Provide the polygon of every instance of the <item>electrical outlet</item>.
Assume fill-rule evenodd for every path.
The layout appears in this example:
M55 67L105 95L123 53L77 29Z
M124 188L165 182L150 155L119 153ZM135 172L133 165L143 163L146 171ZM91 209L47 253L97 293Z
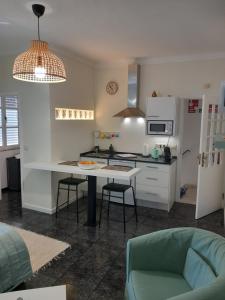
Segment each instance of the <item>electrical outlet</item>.
M175 145L169 148L171 148L171 151L177 151L177 145Z
M209 83L205 83L203 86L204 89L209 89L211 86L211 84Z

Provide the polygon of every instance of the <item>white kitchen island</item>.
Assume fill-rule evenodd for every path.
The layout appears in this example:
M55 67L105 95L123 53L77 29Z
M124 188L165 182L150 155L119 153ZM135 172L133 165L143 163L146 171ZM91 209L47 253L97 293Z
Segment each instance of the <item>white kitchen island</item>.
M58 172L74 174L87 176L88 180L88 198L87 221L87 226L96 226L96 177L109 178L114 178L120 180L130 180L134 177L140 172L140 168L132 168L129 170L124 171L122 170L114 170L104 169L105 165L98 165L95 169L89 170L85 170L78 167L78 166L62 164L61 162L32 162L24 164L24 168L28 169L37 170L41 170L51 172Z

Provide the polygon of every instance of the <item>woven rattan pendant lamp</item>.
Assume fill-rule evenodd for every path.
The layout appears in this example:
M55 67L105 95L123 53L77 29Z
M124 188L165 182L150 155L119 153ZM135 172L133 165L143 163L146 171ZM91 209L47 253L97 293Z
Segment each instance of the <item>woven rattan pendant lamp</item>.
M38 19L38 40L33 40L30 48L25 52L19 55L15 60L13 68L13 78L24 81L40 83L55 83L62 82L66 81L66 74L64 65L61 59L48 49L48 43L44 41L40 40L39 19L44 14L45 8L43 5L37 4L33 4L32 9L34 13Z

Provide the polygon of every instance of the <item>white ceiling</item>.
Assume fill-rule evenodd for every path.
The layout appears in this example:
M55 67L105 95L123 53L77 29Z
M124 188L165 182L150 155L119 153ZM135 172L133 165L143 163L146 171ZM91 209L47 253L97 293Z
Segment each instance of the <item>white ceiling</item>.
M124 60L129 58L144 57L150 58L202 54L225 52L225 0L54 0L38 1L12 0L0 0L0 55L18 53L26 49L30 40L36 38L36 20L29 9L32 3L44 3L47 7L47 12L41 20L41 38L48 41L50 46L58 48L64 51L72 52L96 61ZM1 21L8 21L9 25L1 24Z

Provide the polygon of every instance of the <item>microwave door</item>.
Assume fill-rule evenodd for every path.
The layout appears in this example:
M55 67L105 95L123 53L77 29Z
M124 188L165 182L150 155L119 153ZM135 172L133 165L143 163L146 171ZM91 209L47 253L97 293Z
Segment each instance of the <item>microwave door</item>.
M150 123L150 132L152 132L156 134L158 133L159 134L165 134L166 132L166 124L164 123Z
M173 127L173 122L171 121L160 121L148 120L147 123L147 134L150 135L168 136L172 135Z
M150 135L164 135L165 133L165 127L166 127L164 123L159 123L155 121L148 121L147 124L147 134Z

